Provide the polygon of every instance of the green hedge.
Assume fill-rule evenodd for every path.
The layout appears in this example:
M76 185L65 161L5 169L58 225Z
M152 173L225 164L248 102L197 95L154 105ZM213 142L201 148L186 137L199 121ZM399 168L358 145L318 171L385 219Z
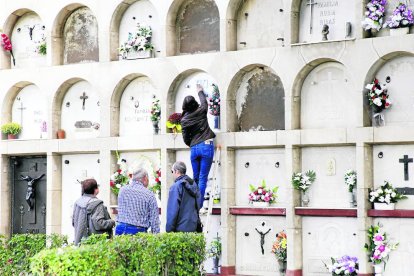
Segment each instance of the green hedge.
M203 234L189 233L167 233L154 235L141 233L133 236L117 236L110 240L95 238L92 236L90 240L85 242L79 247L72 246L64 248L52 249L45 250L39 253L31 259L31 272L35 275L140 275L200 275L199 269L206 256L205 247L205 240Z
M66 237L54 234L47 236L43 234L18 234L13 236L9 241L4 236L0 236L0 275L17 275L27 273L30 271L30 258L47 247L50 248L60 247L67 242Z

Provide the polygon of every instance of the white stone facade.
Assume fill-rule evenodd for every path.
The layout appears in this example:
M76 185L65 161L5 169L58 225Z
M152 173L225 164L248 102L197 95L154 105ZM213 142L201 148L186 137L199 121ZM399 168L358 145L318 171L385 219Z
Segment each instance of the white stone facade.
M219 228L223 246L221 261L222 274L277 275L277 262L269 253L275 233L285 229L288 237L288 275L329 275L320 264L331 256L354 254L360 259L360 272L366 276L373 272L364 248L368 226L381 221L394 239L401 241L400 249L392 253L385 275L411 275L408 264L414 262L412 228L413 218L373 218L366 215L371 206L367 199L369 189L389 180L397 187L410 187L410 182L402 177L403 166L395 159L414 155L413 101L414 97L411 81L414 69L414 51L413 34L391 37L386 29L372 39L361 28L364 1L337 0L348 4L342 9L333 9L339 16L340 28L336 33L332 25L331 40L320 42L316 20L312 37L308 39L302 33L309 29L309 14L301 14L302 0L268 1L215 0L219 15L220 51L182 55L179 50L177 19L186 0L151 1L147 0L83 0L75 2L60 0L43 3L33 0L0 1L0 26L4 33L11 35L23 61L14 67L8 53L0 50L0 79L1 123L20 120L22 112L36 112L36 108L20 110L17 97L27 95L26 90L37 92L39 101L24 102L25 106L45 106L38 119L26 116L37 123L46 121L47 133L40 133L39 126L33 126L33 133L24 133L21 139L10 141L3 136L0 142L0 233L10 235L11 215L9 157L23 155L47 155L47 204L46 233L61 233L70 228L66 220L73 198L66 195L68 187L74 184L65 178L94 176L102 186L99 197L108 205L115 204L109 188L109 177L116 168L115 150L127 155L160 155L160 167L163 173L161 209L165 210L168 188L172 182L170 167L177 159L188 158L188 151L180 135L168 134L165 125L169 114L180 110L180 100L195 83L197 74L219 86L221 97L220 129L215 143L221 145L221 165L218 170L221 190L221 216L214 218L215 229ZM245 76L257 69L270 71L279 78L284 90L284 129L269 131L238 132L239 91ZM300 206L300 195L290 184L291 173L309 169L315 170L318 176L311 193L310 208L335 209L347 208L347 193L343 179L344 170L355 169L358 173L357 202L357 218L336 217L320 218L295 215L295 207ZM98 55L99 62L79 62L66 65L64 26L70 15L80 8L91 13L98 39L91 52ZM257 185L264 177L270 186L279 185L279 202L274 207L286 207L286 216L238 216L230 214L229 207L247 207L247 184ZM135 13L129 7L139 8L135 20L154 25L154 58L119 61L118 48L130 26L128 22ZM385 127L372 127L364 87L376 76L383 82L390 75L389 92L396 105L385 112ZM124 114L132 109L133 97L145 96L143 103L149 103L148 93L159 95L162 111L159 135L153 135L151 129L143 131L130 130L122 123L129 118L140 121L134 126L129 120L131 127L151 127L144 115ZM21 53L33 46L30 39L14 36L20 21L25 26L35 20L46 36L47 52L45 57ZM249 248L260 245L254 228L264 220L272 228L266 239L266 256ZM81 130L70 130L78 120L90 120L94 125ZM396 208L414 210L414 199L410 196ZM65 168L65 159L79 163L72 173ZM56 131L61 128L66 129L67 139L56 140ZM351 36L345 37L345 23L351 20L352 27ZM75 108L74 113L67 113L68 103ZM250 263L264 264L272 263L251 268ZM331 246L337 239L342 241L338 246ZM255 38L255 30L259 30L260 39ZM80 99L84 91L89 99ZM260 114L271 110L254 110ZM250 171L246 171L246 162L250 163ZM165 211L161 221L165 226ZM379 159L380 150L384 157Z

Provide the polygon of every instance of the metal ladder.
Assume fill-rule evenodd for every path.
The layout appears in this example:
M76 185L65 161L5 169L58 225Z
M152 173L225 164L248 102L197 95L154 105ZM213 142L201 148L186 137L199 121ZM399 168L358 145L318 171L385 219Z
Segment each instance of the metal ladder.
M213 198L216 193L218 189L217 181L216 178L219 165L220 167L221 151L221 145L217 145L217 146L213 161L214 165L213 169L212 184L211 183L210 197L208 207L207 215L204 229L203 231L205 236L207 237L209 233L210 229L210 216L212 215L213 203Z

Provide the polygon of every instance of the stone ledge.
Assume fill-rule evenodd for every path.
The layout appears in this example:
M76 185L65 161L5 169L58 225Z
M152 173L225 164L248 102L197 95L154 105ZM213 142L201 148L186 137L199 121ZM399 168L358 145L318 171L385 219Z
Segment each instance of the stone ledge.
M330 217L357 217L357 209L350 208L348 209L332 209L316 208L300 207L296 207L295 210L295 215L306 216Z
M235 215L248 215L246 216L253 215L274 216L286 216L286 208L270 207L265 208L245 207L230 207L229 210L230 214Z
M397 210L381 210L371 209L367 211L368 216L371 217L379 217L398 218L414 218L414 210L401 210L403 209Z
M116 215L117 213L118 215L118 206L116 205L111 205L108 207L112 210L112 214ZM221 215L221 208L213 208L212 211L212 215ZM161 208L159 208L159 214L161 214Z

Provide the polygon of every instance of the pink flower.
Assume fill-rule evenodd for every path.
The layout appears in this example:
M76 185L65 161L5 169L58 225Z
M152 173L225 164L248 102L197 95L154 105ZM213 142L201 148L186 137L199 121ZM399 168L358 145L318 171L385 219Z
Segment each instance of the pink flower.
M265 202L269 202L270 201L270 197L266 196L265 196L264 200Z
M385 250L385 245L382 245L378 247L378 249L381 253L382 252Z
M383 241L383 239L382 235L376 235L374 238L375 241Z

